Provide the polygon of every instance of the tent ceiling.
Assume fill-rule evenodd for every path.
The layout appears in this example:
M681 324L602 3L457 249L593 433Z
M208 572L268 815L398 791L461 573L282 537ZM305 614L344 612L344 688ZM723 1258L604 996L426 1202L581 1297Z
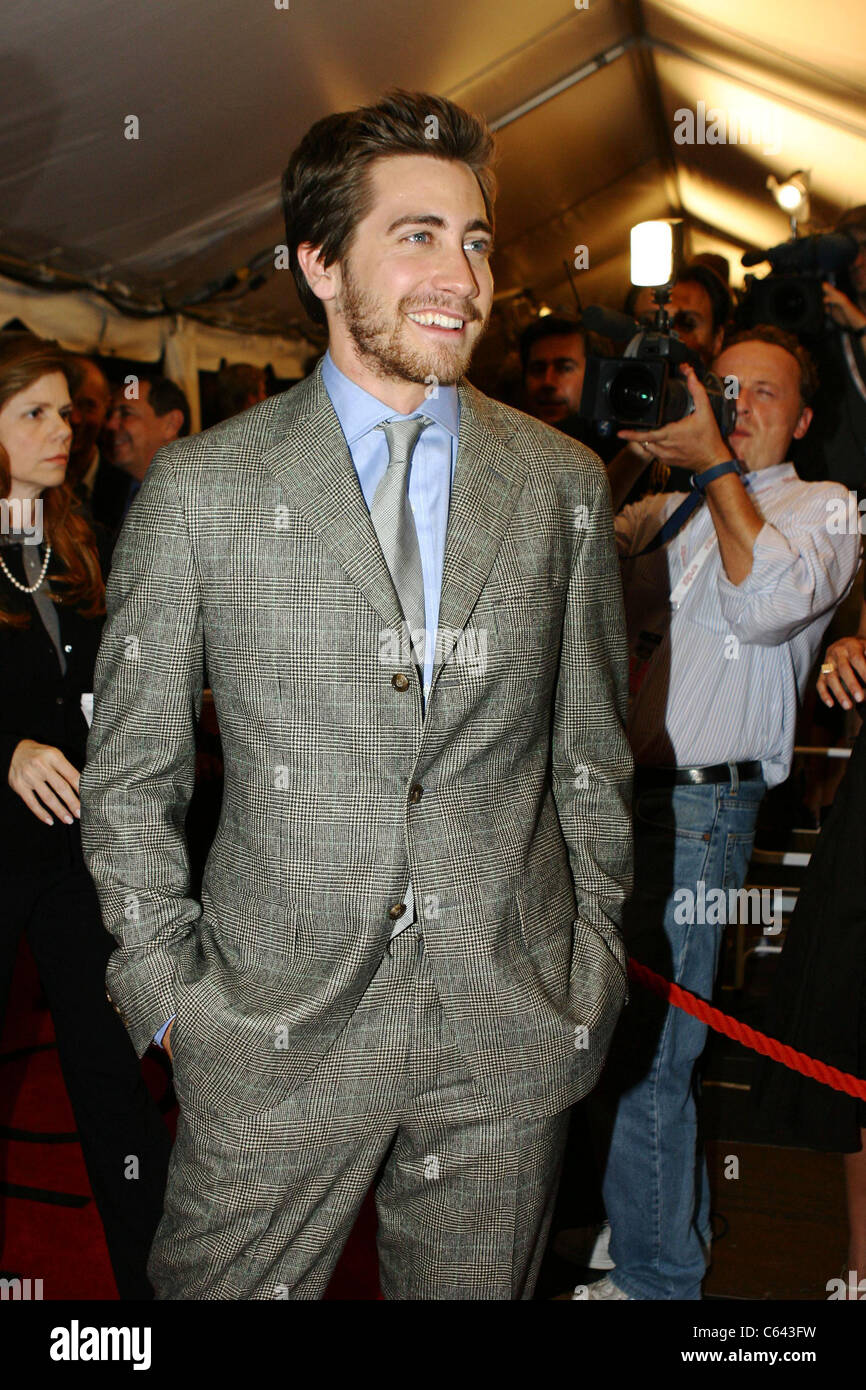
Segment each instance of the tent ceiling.
M82 0L73 8L7 0L4 25L7 51L0 63L0 273L13 272L9 259L125 286L136 295L179 301L284 240L277 188L288 154L311 123L328 112L372 100L391 85L440 92L485 115L499 130L496 291L528 287L552 304L572 302L566 270L578 243L589 247L589 269L574 274L582 300L619 299L627 285L628 225L647 217L677 215L685 218L692 250L719 249L731 259L737 280L741 250L784 240L788 227L765 190L766 174L811 169L814 219L827 224L845 207L866 200L866 108L862 78L866 31L862 0L834 0L832 22L809 0L645 0L589 0L585 11L564 0L536 0L532 6L498 0L448 0L409 11L395 0L291 2L289 9L219 0L178 6L170 0L129 8L107 0ZM213 323L269 333L308 328L287 270L251 293L198 308ZM676 111L701 103L734 114L765 138L737 144L676 144ZM603 54L612 59L515 119L508 116ZM124 139L124 117L139 117L140 139Z

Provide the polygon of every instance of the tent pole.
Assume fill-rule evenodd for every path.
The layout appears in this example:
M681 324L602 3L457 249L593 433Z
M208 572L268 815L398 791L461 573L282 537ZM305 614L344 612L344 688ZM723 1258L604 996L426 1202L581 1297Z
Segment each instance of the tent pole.
M567 90L590 77L609 64L616 61L640 41L632 36L604 51L577 70L495 120L488 123L494 133Z

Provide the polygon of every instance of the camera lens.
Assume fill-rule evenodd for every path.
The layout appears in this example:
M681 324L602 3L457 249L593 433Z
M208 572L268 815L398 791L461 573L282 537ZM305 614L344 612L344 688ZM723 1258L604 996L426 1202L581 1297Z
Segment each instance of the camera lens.
M611 383L609 393L611 412L615 419L625 423L632 421L643 423L654 406L657 390L655 376L645 367L635 363L623 367L617 374Z
M800 324L807 312L808 306L802 285L790 281L775 286L771 300L771 309L774 321L781 326Z

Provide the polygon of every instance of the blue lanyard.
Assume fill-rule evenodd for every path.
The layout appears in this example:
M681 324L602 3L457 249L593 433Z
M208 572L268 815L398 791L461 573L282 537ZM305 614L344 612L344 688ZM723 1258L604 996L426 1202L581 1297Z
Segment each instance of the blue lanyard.
M669 541L679 532L694 513L705 502L705 494L702 488L696 485L694 480L696 475L692 474L693 490L668 518L645 547L626 558L637 558L655 550ZM749 485L748 475L742 472L742 465L738 465L738 472L745 487ZM710 481L716 476L722 476L713 469L707 470L706 478Z

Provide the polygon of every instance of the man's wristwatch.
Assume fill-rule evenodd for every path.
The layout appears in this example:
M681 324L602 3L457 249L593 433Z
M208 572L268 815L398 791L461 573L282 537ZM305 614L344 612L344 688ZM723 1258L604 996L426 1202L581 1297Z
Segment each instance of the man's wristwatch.
M691 475L691 487L703 494L708 484L720 477L732 472L742 477L744 470L742 463L737 458L729 458L701 472L696 472Z

